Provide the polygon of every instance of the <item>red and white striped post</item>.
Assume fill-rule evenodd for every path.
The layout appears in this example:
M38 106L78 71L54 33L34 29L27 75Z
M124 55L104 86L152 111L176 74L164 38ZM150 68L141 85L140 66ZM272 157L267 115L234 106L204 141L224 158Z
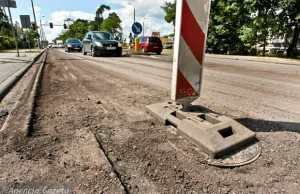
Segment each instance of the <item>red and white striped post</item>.
M148 112L155 117L166 124L171 124L177 127L177 132L192 143L199 147L212 158L218 158L230 153L256 140L255 133L234 120L230 118L212 113L205 113L200 110L194 112L188 109L194 106L189 106L193 101L200 97L205 51L211 0L176 0L177 5L174 54L172 88L172 93L171 97L173 101L149 105L146 107ZM220 166L237 166L247 164L252 162L258 158L260 154L260 150L257 142L254 151L250 145L247 149L243 148L247 154L237 155L237 157L230 155L231 159L227 161L230 165L221 162Z
M188 105L198 98L200 97L202 80L204 59L209 18L211 2L211 0L177 0L176 14L175 37L174 54L173 67L172 90L171 99L183 105Z

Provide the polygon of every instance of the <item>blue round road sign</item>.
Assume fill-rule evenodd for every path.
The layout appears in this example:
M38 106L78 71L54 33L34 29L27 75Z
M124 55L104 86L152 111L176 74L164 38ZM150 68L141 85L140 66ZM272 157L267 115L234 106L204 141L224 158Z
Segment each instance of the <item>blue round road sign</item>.
M142 25L140 23L136 22L132 25L132 32L136 35L138 35L142 32L143 28L142 30Z

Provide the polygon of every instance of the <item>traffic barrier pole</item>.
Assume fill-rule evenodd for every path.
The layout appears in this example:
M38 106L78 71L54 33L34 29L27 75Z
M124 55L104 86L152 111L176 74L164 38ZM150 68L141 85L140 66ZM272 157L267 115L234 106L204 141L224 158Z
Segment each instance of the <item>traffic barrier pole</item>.
M202 80L204 56L205 54L206 41L209 17L210 12L211 0L203 0L199 1L189 0L177 0L176 15L175 41L174 50L173 73L171 99L183 105L187 105L200 97Z

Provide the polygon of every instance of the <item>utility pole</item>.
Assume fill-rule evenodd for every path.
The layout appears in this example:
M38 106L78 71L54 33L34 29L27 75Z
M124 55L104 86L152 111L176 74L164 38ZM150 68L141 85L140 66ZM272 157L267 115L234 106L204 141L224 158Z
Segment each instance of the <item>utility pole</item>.
M37 25L35 13L34 7L33 0L31 0L32 8L35 22L35 25L36 29L35 30L37 34L38 46L41 50L40 38L38 34Z
M9 3L9 0L6 0L8 7L9 15L11 23L12 31L16 47L17 53L17 57L20 57L19 52L18 45L15 32L13 25L11 14Z
M43 43L42 30L42 23L40 18L40 34L41 44L41 48L43 48Z

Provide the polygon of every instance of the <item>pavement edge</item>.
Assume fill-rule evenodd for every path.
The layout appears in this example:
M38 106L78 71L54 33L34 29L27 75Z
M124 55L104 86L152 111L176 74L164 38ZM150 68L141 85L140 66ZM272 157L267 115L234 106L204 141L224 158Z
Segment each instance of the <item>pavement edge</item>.
M35 78L34 83L32 90L32 94L29 99L29 103L30 109L29 116L27 117L26 126L26 136L30 136L32 132L32 123L34 115L34 110L35 108L38 91L38 89L41 83L42 79L42 77L46 62L47 60L48 52L46 49L45 53L45 57L41 65Z
M15 85L23 76L32 66L42 55L45 51L46 50L44 50L39 53L39 54L34 57L33 56L33 60L25 65L25 66L15 73L10 77L3 82L0 86L2 85L4 86L0 88L0 102L2 101L9 92Z

